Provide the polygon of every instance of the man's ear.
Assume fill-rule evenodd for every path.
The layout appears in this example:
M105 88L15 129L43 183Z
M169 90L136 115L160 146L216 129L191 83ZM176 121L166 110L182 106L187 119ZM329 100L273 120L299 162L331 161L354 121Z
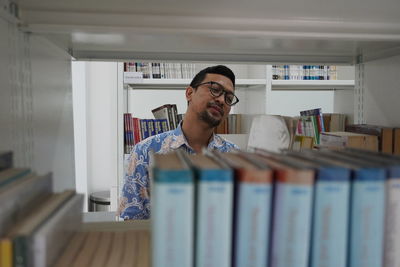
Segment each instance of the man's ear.
M189 102L193 99L192 98L194 92L194 88L193 88L190 86L186 88L186 94L185 92L187 102Z

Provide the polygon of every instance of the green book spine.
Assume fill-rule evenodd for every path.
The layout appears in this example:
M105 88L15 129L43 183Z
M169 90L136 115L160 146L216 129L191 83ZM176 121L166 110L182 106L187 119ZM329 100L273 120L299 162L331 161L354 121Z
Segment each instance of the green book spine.
M13 255L14 267L27 267L29 259L28 258L28 248L27 241L28 243L28 238L24 236L19 236L14 239L13 244Z

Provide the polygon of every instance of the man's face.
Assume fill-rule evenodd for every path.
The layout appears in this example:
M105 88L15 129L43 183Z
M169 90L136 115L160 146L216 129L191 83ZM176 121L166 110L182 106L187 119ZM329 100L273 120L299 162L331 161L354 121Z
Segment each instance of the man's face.
M212 127L218 126L228 115L230 111L231 107L225 103L224 94L218 97L213 96L210 91L211 86L216 88L221 87L226 91L234 93L234 87L230 79L222 75L216 74L207 74L205 78L201 83L201 84L209 82L215 82L215 84L206 84L198 86L197 89L189 87L186 93L187 100L190 102L189 108L196 113L199 119L207 123Z

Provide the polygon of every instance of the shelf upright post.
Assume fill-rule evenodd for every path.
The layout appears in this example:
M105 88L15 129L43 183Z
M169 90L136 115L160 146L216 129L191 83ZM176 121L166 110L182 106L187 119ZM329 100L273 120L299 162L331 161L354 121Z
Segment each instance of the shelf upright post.
M266 73L265 96L265 114L271 114L271 110L272 92L272 65L266 65Z
M364 95L365 91L364 84L364 69L365 67L362 58L361 54L357 59L357 62L355 70L356 71L355 80L356 78L355 85L354 110L354 123L359 124L365 123L364 112Z
M123 79L124 67L124 62L118 62L117 67L117 128L118 126L117 133L117 176L115 180L112 185L110 193L110 207L112 211L116 211L118 207L118 202L124 177L124 128L123 113L128 111L124 106L124 83ZM128 99L128 94L126 98ZM125 91L128 92L128 89Z

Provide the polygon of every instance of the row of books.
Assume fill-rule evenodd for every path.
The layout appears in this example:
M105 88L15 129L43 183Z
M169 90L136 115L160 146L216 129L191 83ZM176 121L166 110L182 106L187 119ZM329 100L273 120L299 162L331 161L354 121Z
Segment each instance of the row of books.
M37 175L27 168L14 168L11 162L5 169L0 172L0 267L21 267L26 266L45 267L53 265L72 236L80 227L82 219L82 212L83 196L75 194L75 192L70 190L60 193L52 193L52 174L42 175L44 176ZM10 152L0 153L0 163L5 156L7 162Z
M300 111L300 116L297 127L296 135L303 136L308 136L313 138L315 144L319 144L320 142L320 133L325 131L323 116L321 109L322 108L318 108L316 109L315 109Z
M166 119L141 119L134 117L133 118L131 113L124 113L124 146L125 154L129 154L132 149L133 149L134 145L147 138L154 135L164 132L169 131L170 128Z
M275 80L337 80L337 70L336 66L308 65L272 65L272 78Z
M231 153L206 152L206 154L188 155L180 151L165 155L154 155L152 198L152 261L155 266L211 266L226 267L230 266L313 267L394 267L400 265L400 172L400 157L377 153L357 150L330 151L330 150L276 153L258 150L254 153L243 152Z
M140 119L136 117L133 117L131 113L124 113L124 146L125 154L129 154L132 149L134 145L147 138L151 136L175 129L183 118L183 114L178 114L176 104L166 104L152 110L153 115L155 119Z
M176 63L154 62L124 62L124 72L141 72L144 79L192 79L196 73L195 64L187 63Z
M220 125L215 128L215 133L218 134L241 134L242 132L242 115L240 114L229 114L227 118L219 124Z

